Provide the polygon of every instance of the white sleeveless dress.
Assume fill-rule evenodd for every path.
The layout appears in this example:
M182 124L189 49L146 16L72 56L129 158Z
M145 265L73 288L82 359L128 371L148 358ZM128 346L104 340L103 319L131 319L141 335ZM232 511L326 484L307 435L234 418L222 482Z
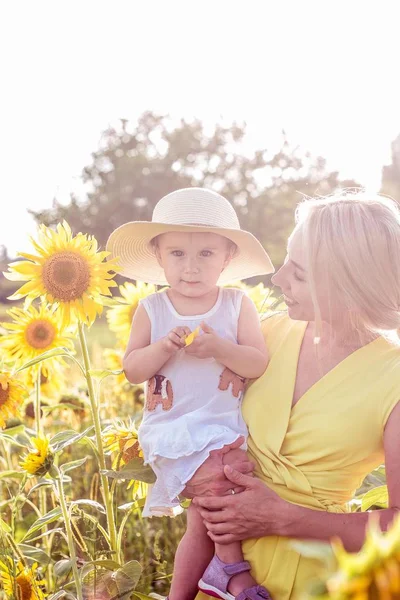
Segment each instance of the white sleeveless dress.
M243 436L247 439L247 430L241 414L241 405L244 380L213 359L200 359L189 355L182 349L173 356L146 385L146 402L142 421L139 430L139 439L146 463L151 465L157 477L155 484L150 489L143 512L143 516L174 516L182 512L178 497L195 472L207 458L212 450L219 449ZM218 335L237 344L237 327L244 291L232 288L220 288L216 304L206 313L201 315L183 316L177 313L165 291L151 295L140 301L151 321L151 344L164 337L176 326L187 326L193 331L203 320L212 327Z

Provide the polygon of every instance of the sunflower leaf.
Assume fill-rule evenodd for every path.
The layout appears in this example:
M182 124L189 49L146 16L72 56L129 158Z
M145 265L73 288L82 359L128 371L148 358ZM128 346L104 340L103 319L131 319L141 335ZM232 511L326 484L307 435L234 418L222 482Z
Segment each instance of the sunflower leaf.
M156 477L150 466L143 464L143 460L136 458L129 461L120 471L110 470L104 470L100 472L113 479L132 480L141 481L147 483L155 483Z
M25 476L25 472L23 471L9 470L5 471L0 472L0 479L16 478L21 479Z
M51 557L45 552L40 548L26 544L19 543L18 547L21 552L30 562L34 563L36 562L43 566L47 566L51 561Z
M41 529L45 525L53 522L57 520L62 516L62 512L60 507L56 507L35 521L21 540L21 542L30 537L36 532Z
M102 513L105 514L106 512L103 506L99 503L93 500L87 499L77 499L79 500L74 500L69 503L71 507L77 505L83 505L90 506Z
M140 578L142 572L142 568L139 562L135 560L131 560L122 567L118 569L115 573L115 579L118 585L122 583L121 590L122 592L126 592L125 587L126 585L126 588L129 581L129 591L135 588Z
M89 370L90 375L99 382L100 382L107 377L112 375L117 376L122 374L125 372L122 370L110 370L93 369Z
M29 497L32 493L33 492L39 488L45 486L54 486L55 484L54 480L52 479L41 479L40 481L30 488L27 494L27 497Z
M85 456L84 458L75 460L67 463L62 464L60 467L60 471L63 473L79 467L80 466L84 464L89 457Z
M0 439L3 439L16 446L26 449L26 444L23 444L17 441L11 436L4 433L0 433Z
M16 370L17 373L35 365L47 359L56 357L61 356L67 356L71 358L76 361L75 357L74 357L69 349L64 347L58 347L44 352L38 356L24 364Z
M382 485L374 488L365 493L362 499L361 507L362 511L366 511L372 507L375 506L379 508L388 508L388 489L386 485Z
M77 442L86 436L94 428L91 426L81 433L77 433L73 430L68 430L57 433L50 441L50 445L54 452L58 452L68 446L72 444Z
M56 577L60 577L66 575L70 574L69 573L72 569L72 561L69 559L61 559L54 564L54 572L56 576Z
M11 529L9 525L0 517L0 530L1 530L6 533L11 533Z

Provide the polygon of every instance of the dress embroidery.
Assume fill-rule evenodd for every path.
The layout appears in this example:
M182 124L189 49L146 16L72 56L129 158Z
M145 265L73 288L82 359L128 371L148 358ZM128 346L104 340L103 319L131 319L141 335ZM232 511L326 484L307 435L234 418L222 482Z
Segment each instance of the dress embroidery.
M222 391L228 390L229 386L232 385L232 393L234 397L238 398L240 394L244 392L245 384L245 379L236 374L228 368L226 367L221 374L219 380L219 384L218 389Z
M173 392L171 382L164 375L157 374L149 380L146 401L146 409L153 412L160 403L164 411L167 411L171 409L173 404Z

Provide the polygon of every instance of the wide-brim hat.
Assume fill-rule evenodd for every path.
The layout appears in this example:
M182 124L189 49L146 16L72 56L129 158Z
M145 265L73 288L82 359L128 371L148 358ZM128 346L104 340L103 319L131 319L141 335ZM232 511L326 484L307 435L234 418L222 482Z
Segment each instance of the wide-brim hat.
M109 237L106 248L118 262L121 269L120 274L132 279L160 285L168 284L163 270L158 262L151 241L158 235L169 232L210 232L224 236L236 244L237 249L229 264L222 272L217 283L222 284L237 280L263 275L274 272L274 268L268 255L258 240L249 232L241 230L238 218L234 209L228 200L216 192L202 188L185 188L170 193L162 198L154 208L151 222L145 221L137 221L129 222L117 228Z

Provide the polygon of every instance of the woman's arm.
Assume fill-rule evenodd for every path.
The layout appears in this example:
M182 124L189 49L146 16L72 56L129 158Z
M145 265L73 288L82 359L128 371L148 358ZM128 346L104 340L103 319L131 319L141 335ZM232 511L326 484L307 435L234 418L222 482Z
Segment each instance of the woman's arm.
M254 479L225 467L225 474L235 485L245 487L244 491L236 495L219 498L211 497L198 497L193 500L199 508L213 542L225 544L253 537L260 537L274 535L296 538L329 541L335 536L340 537L346 549L354 552L359 550L365 540L365 530L371 513L331 513L305 508L288 502L282 499L259 480ZM397 433L400 429L400 402L393 410L388 420L384 434L385 461L389 496L389 508L374 512L379 514L381 527L384 531L400 510L400 437Z
M262 375L268 365L268 355L261 329L259 316L253 302L245 295L242 300L242 304L238 322L238 344L234 343L217 335L213 329L204 323L201 326L204 333L195 339L193 343L184 350L188 353L199 358L207 358L212 357L219 362L241 377L252 379Z

